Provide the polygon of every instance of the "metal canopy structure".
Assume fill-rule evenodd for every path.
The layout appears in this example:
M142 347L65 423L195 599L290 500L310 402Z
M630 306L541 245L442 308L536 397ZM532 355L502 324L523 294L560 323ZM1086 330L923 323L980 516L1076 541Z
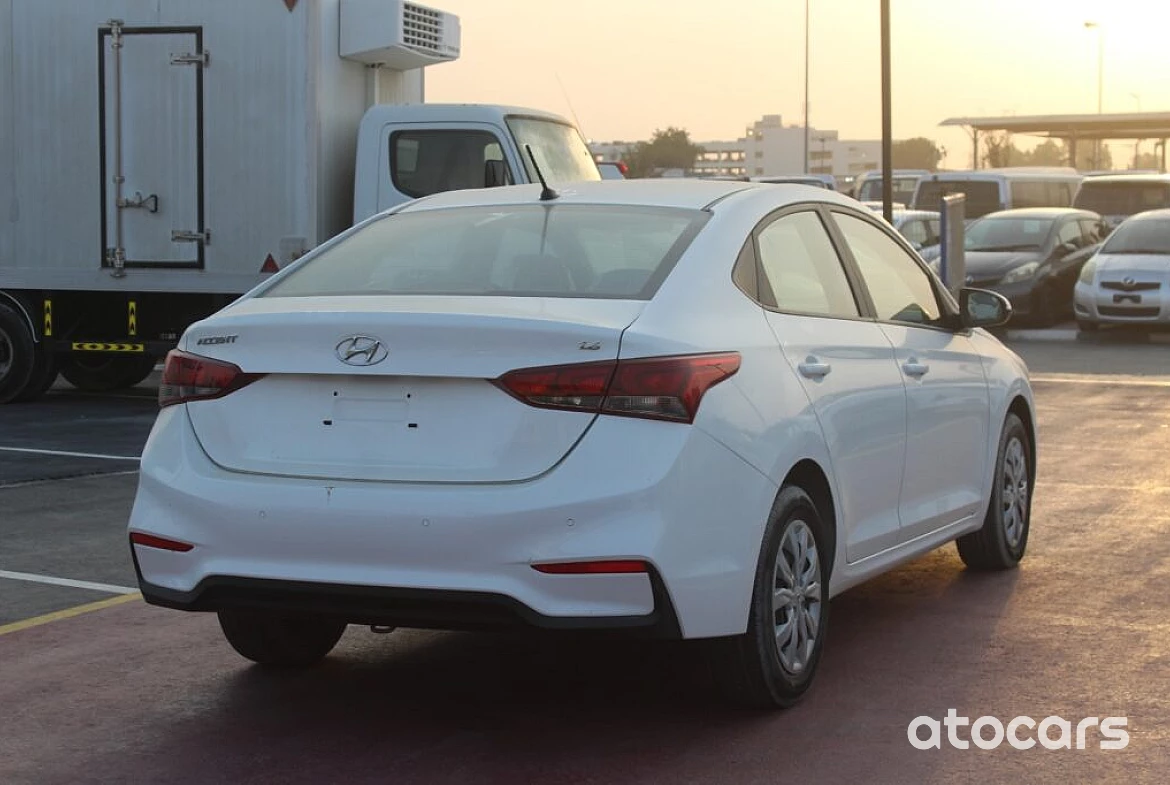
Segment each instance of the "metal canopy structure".
M1081 140L1091 141L1156 139L1161 150L1161 170L1166 171L1166 139L1170 138L1170 112L1144 113L1052 115L994 117L960 117L943 120L939 126L960 126L969 128L972 135L975 154L975 168L978 168L978 138L980 133L1003 131L1010 133L1064 139L1069 145L1070 165L1075 165L1077 142Z

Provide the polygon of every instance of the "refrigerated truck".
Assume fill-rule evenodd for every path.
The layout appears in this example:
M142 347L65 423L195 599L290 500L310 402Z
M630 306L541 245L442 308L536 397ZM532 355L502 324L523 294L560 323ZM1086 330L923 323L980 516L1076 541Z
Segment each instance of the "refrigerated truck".
M601 178L579 131L562 117L541 111L500 106L424 104L424 68L459 58L459 19L448 12L397 0L0 0L0 237L0 404L36 399L61 375L83 390L110 390L140 383L188 325L215 312L312 248L366 217L437 191L537 181L532 157L551 181Z

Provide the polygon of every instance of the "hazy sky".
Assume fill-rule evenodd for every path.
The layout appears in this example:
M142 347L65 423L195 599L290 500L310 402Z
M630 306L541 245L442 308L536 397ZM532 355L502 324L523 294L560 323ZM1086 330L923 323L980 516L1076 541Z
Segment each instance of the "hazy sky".
M804 0L429 0L428 4L460 15L462 26L461 60L428 69L427 101L514 103L575 116L590 140L638 140L669 124L686 128L696 141L737 138L760 115L781 113L785 123L803 124ZM891 0L894 137L926 136L946 147L951 168L970 164L970 140L962 130L938 128L939 121L951 116L1096 112L1098 32L1084 29L1085 20L1099 21L1104 31L1104 111L1170 111L1170 2L1152 0ZM810 116L814 127L839 130L843 138L880 138L879 0L811 0ZM1115 147L1114 156L1132 154L1132 144ZM1020 147L1031 147L1038 139L1021 136Z

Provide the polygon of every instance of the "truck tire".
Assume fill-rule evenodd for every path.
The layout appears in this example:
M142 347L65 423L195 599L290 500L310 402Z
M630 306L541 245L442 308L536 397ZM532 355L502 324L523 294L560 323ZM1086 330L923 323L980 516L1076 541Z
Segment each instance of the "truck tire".
M85 392L106 392L135 386L149 376L155 366L155 359L151 356L122 356L99 355L95 357L74 355L62 362L61 375L74 386Z
M11 402L16 403L35 401L41 397L52 387L58 376L58 361L55 354L38 345L34 350L34 360L31 374L23 390L14 397Z
M31 330L21 315L6 305L0 303L0 404L12 402L22 393L28 385L34 369L36 347Z

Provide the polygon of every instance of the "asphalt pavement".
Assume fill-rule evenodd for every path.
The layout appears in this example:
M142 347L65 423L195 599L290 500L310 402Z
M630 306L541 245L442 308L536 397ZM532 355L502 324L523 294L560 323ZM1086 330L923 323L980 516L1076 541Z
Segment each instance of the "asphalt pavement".
M1165 782L1170 768L1170 393L1170 344L1115 336L1089 342L1024 334L1008 336L1034 373L1040 432L1040 459L1028 556L1018 571L991 575L968 573L950 546L837 597L818 681L798 708L768 715L729 709L714 698L700 646L606 641L580 636L520 636L400 631L385 636L352 626L325 665L307 673L271 673L249 666L222 641L215 618L148 607L137 598L124 530L136 483L135 464L156 412L151 382L120 396L82 396L61 383L44 401L0 410L0 783L282 783L597 782L694 783L861 782ZM1127 717L1130 742L1124 750L1100 750L1092 730L1085 750L952 749L917 750L907 740L907 725L921 715L942 719L951 708L968 717L1035 718Z

